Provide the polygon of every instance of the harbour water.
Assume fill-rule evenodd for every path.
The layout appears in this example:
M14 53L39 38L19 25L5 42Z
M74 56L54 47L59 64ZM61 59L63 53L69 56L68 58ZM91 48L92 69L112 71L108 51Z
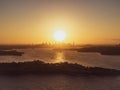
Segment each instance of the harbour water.
M98 53L82 53L75 51L56 51L50 48L42 48L38 49L19 49L18 51L26 52L21 56L0 56L0 62L14 62L12 61L18 62L31 61L36 60L40 60L46 62L52 63L61 62L66 62L77 63L81 64L85 66L92 66L103 67L107 68L120 69L120 56L103 55L101 55Z
M72 76L62 75L43 75L45 76L39 75L30 75L14 76L0 75L0 90L120 90L120 76L114 77L97 77L93 76L87 77ZM18 62L27 61L40 60L46 62L52 63L61 62L65 62L78 63L87 66L93 66L111 68L116 69L120 69L120 56L113 56L101 55L98 53L82 53L75 51L56 51L52 49L22 49L17 51L23 51L26 53L22 56L0 56L0 62L14 62L12 61Z

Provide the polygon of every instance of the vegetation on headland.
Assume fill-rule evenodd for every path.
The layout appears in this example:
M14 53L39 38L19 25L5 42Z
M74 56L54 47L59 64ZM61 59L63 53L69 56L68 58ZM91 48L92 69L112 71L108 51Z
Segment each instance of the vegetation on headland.
M120 75L120 70L111 69L96 67L87 67L80 65L76 63L72 64L74 63L62 62L64 63L45 63L41 61L37 60L36 61L26 62L18 62L4 63L0 63L0 74L7 75L18 75L33 74L42 75L46 74L47 75L54 74L58 74L73 75L88 76L116 76Z

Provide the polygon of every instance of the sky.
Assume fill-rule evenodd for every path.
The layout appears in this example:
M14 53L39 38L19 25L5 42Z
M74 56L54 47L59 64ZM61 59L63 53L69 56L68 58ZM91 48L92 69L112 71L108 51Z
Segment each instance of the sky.
M60 29L65 31L67 35L67 38L63 41L66 43L71 43L73 42L79 44L115 44L120 43L120 0L0 0L0 44L32 44L32 43L36 44L44 42L47 42L54 43L53 33L57 30Z

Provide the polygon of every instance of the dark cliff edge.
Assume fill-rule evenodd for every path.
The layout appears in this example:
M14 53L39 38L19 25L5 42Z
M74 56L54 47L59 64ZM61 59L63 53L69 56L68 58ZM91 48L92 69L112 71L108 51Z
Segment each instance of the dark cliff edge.
M76 64L66 62L62 63L45 63L41 61L37 60L36 61L26 62L21 62L15 63L17 62L7 63L0 63L0 75L23 75L30 74L45 75L52 75L50 74L54 75L58 74L69 75L87 76L119 76L120 74L120 70L111 69L96 67L87 67L74 63Z

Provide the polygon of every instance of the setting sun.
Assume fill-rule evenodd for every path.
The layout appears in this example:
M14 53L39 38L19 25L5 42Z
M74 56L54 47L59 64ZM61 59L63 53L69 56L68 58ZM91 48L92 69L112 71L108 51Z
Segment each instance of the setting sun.
M66 33L62 30L56 30L58 31L54 32L53 36L56 41L61 42L64 40L65 40L66 36Z

